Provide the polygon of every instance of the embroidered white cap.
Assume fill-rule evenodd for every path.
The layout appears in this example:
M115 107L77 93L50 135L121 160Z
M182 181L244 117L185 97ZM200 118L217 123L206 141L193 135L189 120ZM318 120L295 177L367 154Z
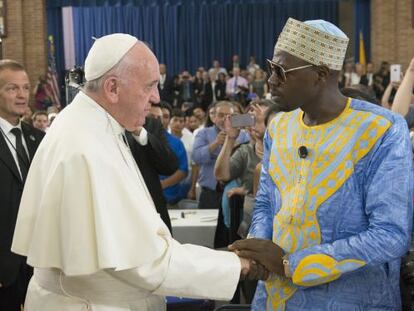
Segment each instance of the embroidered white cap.
M91 81L101 77L115 66L139 40L137 38L128 34L119 33L115 33L96 39L89 52L86 58L84 69L86 81Z
M302 22L289 18L280 34L277 42L275 46L275 51L282 50L288 53L315 65L325 65L334 70L341 70L348 45L349 39L338 27L331 23L324 20L314 20Z

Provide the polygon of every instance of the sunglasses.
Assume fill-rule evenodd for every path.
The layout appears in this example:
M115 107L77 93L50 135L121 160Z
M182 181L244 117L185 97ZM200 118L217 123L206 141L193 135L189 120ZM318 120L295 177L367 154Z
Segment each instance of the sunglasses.
M267 63L268 73L269 79L274 74L281 83L285 83L287 78L286 75L289 71L290 72L315 66L311 64L297 67L285 70L282 66L268 59L267 58Z

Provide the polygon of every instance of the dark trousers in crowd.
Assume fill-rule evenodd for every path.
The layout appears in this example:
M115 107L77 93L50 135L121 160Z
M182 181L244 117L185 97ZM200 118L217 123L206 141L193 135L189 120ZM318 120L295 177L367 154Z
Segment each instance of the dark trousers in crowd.
M201 209L220 209L221 203L222 192L216 191L217 190L212 190L206 187L201 187L201 190L199 198L198 208Z
M33 274L33 268L23 263L16 279L13 283L9 285L4 287L0 287L0 311L21 311L21 307L24 303L28 285L31 277Z
M222 212L221 205L222 191L211 190L211 189L202 186L201 190L198 207L200 209L218 209L219 211L218 221L215 234L214 243L214 248L228 247L229 242L229 232L224 223L224 220Z
M414 309L414 307L412 301L413 298L411 292L411 287L409 283L405 280L402 278L400 278L400 287L401 297L402 307L402 311L413 311Z

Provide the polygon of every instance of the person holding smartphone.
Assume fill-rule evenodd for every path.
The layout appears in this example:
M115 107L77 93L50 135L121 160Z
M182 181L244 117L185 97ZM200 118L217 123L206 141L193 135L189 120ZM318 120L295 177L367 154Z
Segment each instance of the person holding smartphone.
M414 87L414 58L412 58L410 63L407 69L404 77L395 95L392 107L391 106L392 111L401 115L406 119L409 129L414 128L414 93L413 95Z

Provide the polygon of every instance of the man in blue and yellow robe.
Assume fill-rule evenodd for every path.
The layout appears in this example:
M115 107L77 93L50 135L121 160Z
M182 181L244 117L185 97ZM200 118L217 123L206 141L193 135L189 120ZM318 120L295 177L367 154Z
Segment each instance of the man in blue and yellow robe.
M288 255L291 278L275 276L266 282L259 284L254 305L257 310L280 310L340 310L368 310L372 308L391 310L399 310L399 280L400 258L406 251L410 236L412 213L412 171L406 123L402 118L374 105L359 100L349 99L346 109L338 118L321 126L309 127L302 123L302 112L298 110L277 115L272 121L265 139L265 150L261 178L250 236L270 240L282 247ZM309 155L303 160L296 150L303 145L309 149Z
M316 56L305 54L308 47L299 42L310 30L327 42L332 39L339 44L326 48L343 54L341 36L328 36L338 28L329 23L318 21L321 30L289 18L276 46L269 83L276 101L290 106L290 111L278 114L270 123L264 141L265 148L260 183L252 223L248 240L235 242L231 249L238 251L238 255L252 258L262 264L273 273L267 281L259 282L252 310L399 310L401 306L399 289L400 259L406 252L410 242L412 222L413 178L410 141L407 126L404 119L382 108L363 101L344 97L338 93L335 78L343 60L332 61L336 56L325 58L324 51L317 63L313 61ZM331 116L327 122L306 123L325 115ZM311 34L309 42L315 41Z

